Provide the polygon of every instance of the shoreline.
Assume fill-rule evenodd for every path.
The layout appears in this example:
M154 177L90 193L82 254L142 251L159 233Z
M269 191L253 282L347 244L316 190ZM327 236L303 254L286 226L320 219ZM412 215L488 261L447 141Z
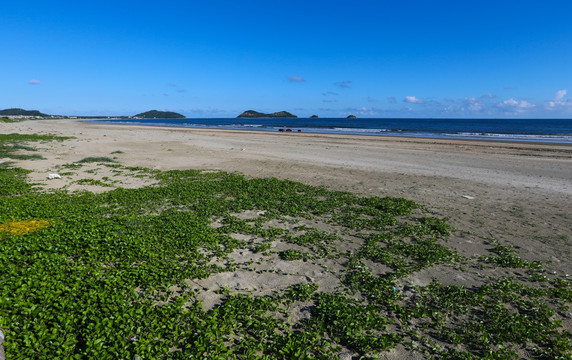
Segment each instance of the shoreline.
M491 145L497 145L502 148L510 148L512 144L516 148L524 148L529 146L541 150L548 150L552 148L572 153L572 143L549 142L516 140L494 139L450 138L438 137L426 137L404 136L382 135L348 134L328 133L306 132L281 132L262 130L230 129L167 126L163 125L117 124L100 123L83 120L75 120L93 125L119 127L126 129L134 128L141 129L150 128L168 131L176 130L201 133L209 133L213 132L218 133L238 134L263 135L292 136L333 139L348 139L368 141L389 141L409 143L416 143L438 145L458 145L465 143L476 146L491 147Z
M350 130L346 132L332 130L333 128L323 127L330 130L317 130L317 128L301 128L294 126L266 127L262 125L254 126L247 126L247 125L232 127L226 125L216 126L201 125L193 126L182 126L162 124L148 124L133 122L118 122L114 123L112 119L79 119L83 121L108 125L129 126L142 126L206 130L244 131L270 133L280 132L316 135L362 136L367 137L383 137L396 138L419 139L454 140L483 141L519 143L558 144L568 145L572 146L572 139L553 141L546 140L546 138L555 137L567 137L569 135L554 135L494 133L487 132L467 133L472 135L467 136L444 133L434 133L416 134L403 130L405 135L398 135L403 131L383 130L376 133L363 130ZM180 119L183 120L194 120L192 119ZM153 119L142 119L145 120L155 120ZM284 131L287 127L289 131ZM478 134L488 134L488 136Z

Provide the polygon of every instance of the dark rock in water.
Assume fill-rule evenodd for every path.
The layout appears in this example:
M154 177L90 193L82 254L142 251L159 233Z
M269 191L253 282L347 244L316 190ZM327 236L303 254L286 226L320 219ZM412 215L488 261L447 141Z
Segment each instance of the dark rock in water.
M151 110L146 112L135 115L134 118L153 119L168 119L183 118L187 118L183 115L178 113L173 112L159 111L155 110Z
M349 119L355 119L358 117L354 115L350 115L346 117Z
M247 110L238 116L237 118L297 118L297 116L285 111L276 112L267 114L258 112L253 110Z
M315 118L319 118L319 116L317 115L313 115L309 117L313 119Z

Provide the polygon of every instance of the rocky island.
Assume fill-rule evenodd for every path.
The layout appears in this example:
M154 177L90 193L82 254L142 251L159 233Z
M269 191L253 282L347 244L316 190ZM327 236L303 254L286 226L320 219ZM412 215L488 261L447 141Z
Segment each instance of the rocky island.
M236 117L239 118L297 118L297 116L290 113L286 111L283 111L266 114L267 113L262 113L252 110L248 110Z
M176 119L185 118L187 117L183 115L175 112L170 112L162 111L153 110L142 113L133 116L133 118L154 119Z

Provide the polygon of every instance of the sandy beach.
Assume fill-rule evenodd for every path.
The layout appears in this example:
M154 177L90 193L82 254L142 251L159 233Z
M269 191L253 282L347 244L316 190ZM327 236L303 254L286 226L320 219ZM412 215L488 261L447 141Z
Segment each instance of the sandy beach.
M72 163L88 156L116 156L121 164L162 170L177 169L216 169L239 172L252 177L270 177L285 178L313 185L324 185L331 189L367 195L404 197L425 205L439 216L450 217L450 223L458 228L496 239L516 247L523 258L552 262L548 266L558 272L572 270L572 215L572 146L564 144L551 144L382 137L378 136L347 136L300 133L279 133L112 125L70 120L43 120L0 125L3 133L51 134L75 137L64 142L41 145L44 159L17 164L33 171L29 178L47 188L67 186L66 180L47 181L47 175L59 165ZM470 256L480 252L478 248L462 239L453 239L455 249ZM135 178L123 186L141 186ZM69 190L82 189L81 185L74 184ZM103 191L109 189L91 187L90 191Z
M0 124L0 133L45 134L74 137L61 142L34 143L44 159L14 161L15 165L32 171L29 175L30 181L46 189L88 190L96 192L107 191L113 188L79 184L73 180L84 177L103 179L113 177L112 168L99 167L96 172L88 165L61 179L48 180L48 174L59 172L64 164L71 164L87 157L109 157L126 166L161 170L182 169L212 169L243 173L249 177L276 177L363 195L403 197L421 204L436 217L446 218L455 229L445 245L466 257L477 257L485 254L493 239L517 249L519 257L531 261L541 260L552 276L564 278L572 273L572 145L554 144L383 137L379 136L345 136L320 134L193 129L100 124L75 120L42 120ZM461 284L469 287L483 283L477 269L467 270L461 273L437 266L419 272L410 280L416 285L427 286L434 277L444 284ZM240 276L223 273L200 286L222 288ZM151 184L147 177L126 177L121 180L121 187L138 187ZM270 291L268 278L250 278L238 279L262 291ZM383 356L394 359L413 358L418 355L400 346ZM572 330L572 314L566 313L563 327ZM220 298L205 299L205 304L215 305ZM327 288L329 280L324 278L321 288ZM505 276L502 272L490 275L496 277Z

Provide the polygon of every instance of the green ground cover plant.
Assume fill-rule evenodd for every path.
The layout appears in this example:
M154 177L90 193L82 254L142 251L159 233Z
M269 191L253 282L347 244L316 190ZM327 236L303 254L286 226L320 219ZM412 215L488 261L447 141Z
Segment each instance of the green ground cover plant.
M0 168L0 268L0 328L6 336L5 349L9 359L232 359L334 359L347 352L358 358L374 358L399 345L427 357L450 359L517 359L523 357L546 359L571 359L572 336L562 325L572 300L572 286L569 280L549 276L543 281L516 275L523 271L542 275L542 264L521 260L514 249L495 242L484 257L464 258L446 245L454 229L414 202L399 198L363 197L280 179L249 179L240 174L193 170L160 172L122 166L122 171L156 177L158 184L136 189L115 188L105 193L40 192L26 183L26 169ZM196 284L217 276L239 271L295 277L266 266L278 260L324 270L340 285L327 291L302 275L297 283L263 294L243 288L210 288ZM426 286L413 286L409 280L421 271L437 266L458 270L470 266L514 271L514 275L488 279L478 286L445 285L436 280ZM256 254L257 260L238 265L231 262L239 252ZM212 290L221 300L210 308L204 308L204 294Z
M42 159L43 157L38 154L16 154L16 150L23 150L31 152L38 150L36 148L26 145L30 142L35 142L40 141L44 142L57 140L58 141L62 141L68 139L67 137L60 137L52 135L36 135L14 134L0 134L0 158L6 158L22 160Z
M86 157L76 162L79 163L112 163L116 162L116 161L108 157Z

